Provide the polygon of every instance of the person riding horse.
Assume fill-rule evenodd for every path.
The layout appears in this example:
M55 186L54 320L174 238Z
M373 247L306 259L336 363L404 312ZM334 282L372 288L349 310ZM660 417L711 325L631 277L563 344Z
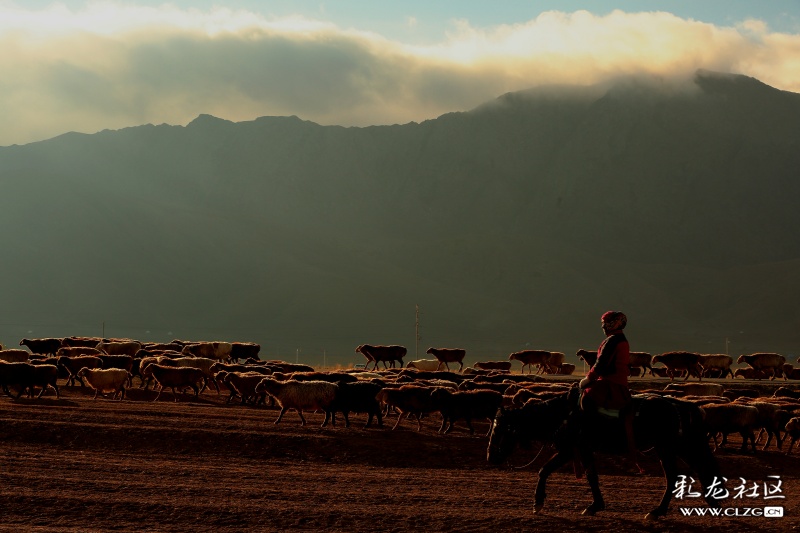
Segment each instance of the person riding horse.
M581 391L580 408L584 415L579 417L582 423L592 422L596 423L603 418L596 415L604 415L621 419L623 423L629 455L635 460L638 452L634 438L633 427L634 414L631 395L628 385L630 350L629 342L622 331L627 324L627 318L624 313L617 311L608 311L601 316L601 326L606 337L599 347L597 360L580 384Z

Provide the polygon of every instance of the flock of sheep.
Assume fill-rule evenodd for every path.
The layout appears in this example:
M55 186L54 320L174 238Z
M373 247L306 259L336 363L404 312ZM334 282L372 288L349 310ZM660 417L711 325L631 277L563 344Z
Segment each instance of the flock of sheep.
M368 360L364 370L318 372L311 366L259 359L259 344L238 342L193 342L176 340L169 343L144 343L127 339L104 339L89 337L21 339L26 349L0 349L0 385L6 394L20 396L27 391L30 397L40 387L39 397L51 388L59 396L58 379L93 389L95 399L101 395L122 399L137 377L141 388L158 387L157 400L165 389L171 389L175 401L189 389L197 397L210 386L220 394L222 384L229 393L227 400L257 406L269 404L280 408L277 425L289 409L296 410L305 426L304 410L325 412L323 426L336 424L336 413L342 414L348 427L350 412L367 414L366 428L375 420L380 427L389 411L397 414L394 430L408 417L414 417L420 430L423 418L439 412L441 419L440 433L450 433L455 423L462 420L473 435L472 420L492 420L500 407L512 408L562 395L572 386L537 374L572 374L576 366L564 362L564 353L539 350L527 350L510 354L508 361L484 361L464 369L465 349L431 348L426 352L435 357L402 364L407 350L401 346L360 345L355 349ZM669 384L664 390L650 390L645 393L675 396L700 405L716 449L720 434L724 442L729 433L740 433L743 450L756 447L755 429L766 434L765 450L774 439L779 450L788 434L791 438L788 454L800 436L800 393L782 386L772 397L763 397L755 390L710 383ZM726 355L673 352L655 355L635 351L631 356L631 374L676 376L733 377L749 370L747 377L797 379L796 370L779 354L742 355L737 362L749 365L732 372L732 358ZM598 354L580 349L577 356L592 366ZM511 374L513 360L520 361L529 374ZM459 363L459 372L449 370L450 363ZM663 363L663 371L651 365Z

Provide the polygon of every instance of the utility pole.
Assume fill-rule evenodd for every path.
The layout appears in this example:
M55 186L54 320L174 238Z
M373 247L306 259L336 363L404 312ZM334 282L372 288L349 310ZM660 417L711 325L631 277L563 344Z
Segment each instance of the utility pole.
M420 335L419 330L420 326L419 315L419 307L418 303L415 307L415 359L419 359L419 347Z

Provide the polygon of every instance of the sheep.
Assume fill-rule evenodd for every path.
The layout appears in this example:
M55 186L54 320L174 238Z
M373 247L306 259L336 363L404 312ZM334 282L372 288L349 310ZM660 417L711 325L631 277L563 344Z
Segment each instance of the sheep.
M35 354L54 355L61 346L62 342L62 338L47 338L31 339L23 338L19 343L20 346L25 346L29 348L31 352Z
M418 431L422 431L421 418L423 414L429 413L435 410L431 397L432 388L423 386L413 385L404 385L398 388L385 388L381 390L377 396L377 400L388 407L392 407L400 413L396 422L392 429L393 430L397 428L403 419L409 415L416 415L418 424Z
M674 384L670 383L663 389L666 391L682 391L685 395L704 396L722 396L725 388L721 385L713 383L696 383Z
M231 343L214 341L215 342L202 342L185 345L180 352L185 356L199 357L221 361L226 361L231 359L231 353L233 348Z
M510 361L486 361L482 362L477 362L472 366L476 369L485 370L496 370L508 372L511 370L512 364Z
M434 356L439 361L444 364L448 371L450 370L449 363L451 362L459 364L459 373L463 368L463 360L466 354L466 350L459 348L437 348L431 347L426 350L426 353Z
M94 347L109 355L127 355L133 357L142 348L142 344L137 341L128 341L108 342L104 340Z
M270 377L264 377L256 388L256 392L269 394L281 408L280 414L273 424L278 424L288 409L295 409L299 414L301 421L301 425L306 426L306 421L303 415L303 410L323 410L326 415L321 427L325 427L332 417L334 404L338 388L336 384L323 381L309 381L303 382L292 380L282 382ZM335 420L331 423L335 425Z
M793 448L797 440L800 439L800 417L794 417L789 420L785 426L785 430L787 435L791 437L790 445L786 452L786 456L790 455Z
M491 430L491 422L494 418L503 401L502 393L490 390L481 389L466 391L451 391L445 388L435 388L430 394L434 407L442 414L442 423L438 433L448 434L452 429L456 420L463 419L468 427L470 435L474 435L474 429L472 425L472 419L487 419L490 423L489 431L484 435L488 437Z
M103 341L103 339L98 337L78 337L72 336L63 338L61 345L63 347L77 347L94 348L99 343Z
M745 379L756 379L760 380L770 376L762 370L757 370L753 368L747 367L749 368L740 368L735 370L733 374L733 378L741 377Z
M27 362L31 354L27 350L17 349L5 349L0 351L0 361L11 362Z
M515 352L509 355L509 360L519 360L522 364L521 373L524 373L524 369L527 365L529 369L529 374L533 372L533 365L537 365L538 369L537 373L541 373L548 363L551 356L551 352L542 350L522 350L524 351Z
M83 367L94 368L103 368L103 360L95 356L78 356L76 357L62 356L57 359L57 363L59 367L64 369L68 373L67 386L74 385L76 378L82 388L85 386L83 381L77 374Z
M548 361L544 369L547 373L554 374L561 374L561 369L565 359L565 354L561 352L551 352L551 356Z
M176 391L176 387L182 390L189 386L195 393L195 398L199 398L200 389L197 384L203 382L203 390L206 386L206 378L204 372L198 368L188 367L176 367L166 366L156 363L151 363L141 370L142 376L149 378L150 376L154 377L160 388L158 394L154 399L153 402L157 401L163 391L167 387L171 387L174 398L174 402L178 401Z
M397 345L391 345L387 346L379 345L362 344L355 348L355 353L362 353L368 361L364 369L368 369L369 363L374 363L374 369L377 370L378 362L383 362L385 369L388 361L393 369L397 360L401 368L403 365L403 358L408 353L405 347Z
M704 420L710 435L714 440L714 452L718 449L716 434L720 433L724 434L738 432L742 437L742 451L746 451L748 439L751 443L752 449L755 453L755 438L752 430L759 427L759 410L755 407L734 403L727 404L711 404L701 407L704 413Z
M261 348L260 344L249 342L232 342L230 356L231 360L238 362L239 360L254 359L259 359L259 353Z
M428 359L420 359L418 360L410 361L406 366L406 368L412 368L424 371L435 371L440 370L443 365L443 363L437 359L430 360Z
M756 353L747 355L740 355L737 360L737 364L746 363L755 370L760 370L766 372L771 372L771 381L777 376L783 375L782 368L786 361L784 356L774 353Z
M58 349L56 353L56 357L66 357L91 356L105 355L105 352L94 347L74 346L76 347L63 347Z
M711 375L712 371L719 371L720 373L719 377L724 378L730 375L733 379L734 375L731 366L734 360L729 355L723 354L700 354L700 363L703 368L703 373L704 377L715 377Z
M241 397L241 403L244 404L250 401L256 404L261 404L265 403L265 393L260 393L255 390L258 385L265 376L264 374L257 372L231 372L223 371L224 375L220 376L222 381L231 393L226 403L228 403L237 395Z
M345 420L345 427L349 427L349 412L366 413L369 417L364 427L365 429L371 426L374 417L377 417L377 425L383 428L383 423L380 403L376 397L384 387L378 383L362 381L352 383L344 382L339 382L335 400L332 408L333 414L333 424L335 425L336 412L341 412Z
M645 352L630 352L629 357L629 369L633 370L637 368L641 368L641 375L644 377L648 369L653 377L653 369L651 365L652 361L652 354Z
M663 363L672 382L676 371L684 370L688 371L684 380L687 380L690 375L697 377L702 381L702 368L699 363L700 355L696 353L688 352L666 352L655 356L652 360L652 364Z
M106 368L102 369L84 367L76 373L79 378L85 378L90 388L95 390L94 400L96 400L99 394L112 393L112 400L116 398L119 393L119 400L124 399L125 393L125 385L130 382L131 375L129 371L121 368Z

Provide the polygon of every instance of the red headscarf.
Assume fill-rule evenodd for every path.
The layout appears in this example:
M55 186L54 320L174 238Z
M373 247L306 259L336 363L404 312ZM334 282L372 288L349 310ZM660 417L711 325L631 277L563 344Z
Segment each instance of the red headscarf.
M624 329L628 320L624 313L616 311L608 311L601 316L601 321L608 331L616 331Z

